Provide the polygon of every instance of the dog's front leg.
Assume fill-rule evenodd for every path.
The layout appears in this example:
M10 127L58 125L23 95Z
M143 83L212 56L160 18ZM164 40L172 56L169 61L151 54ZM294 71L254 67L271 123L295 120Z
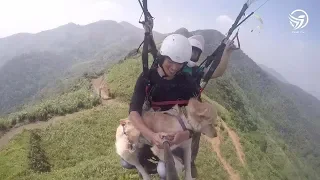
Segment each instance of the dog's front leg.
M145 168L141 165L139 161L138 156L137 154L129 154L129 158L127 155L127 157L123 157L125 161L126 161L130 164L135 166L138 171L141 175L143 179L144 180L151 180L151 179L150 175L146 172Z
M191 169L191 149L192 139L187 140L184 144L183 149L184 152L183 153L185 172L185 180L192 180Z
M144 180L151 180L150 176L149 175L141 164L140 163L136 165L136 168L140 173L143 179Z

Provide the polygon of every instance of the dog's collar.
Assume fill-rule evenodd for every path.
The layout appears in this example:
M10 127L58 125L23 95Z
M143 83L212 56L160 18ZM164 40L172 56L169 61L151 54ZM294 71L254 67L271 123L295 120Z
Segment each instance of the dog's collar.
M128 139L128 147L130 151L135 151L135 147L137 146ZM125 124L122 124L123 130L123 134L128 137L128 136L125 130Z
M187 119L187 124L188 122L188 115L187 110L185 106L181 106L183 107L180 107L180 109L185 118ZM190 129L185 128L184 131L187 130L188 130L190 135L189 134L189 138L192 138L194 132ZM178 115L179 123L184 125L185 127L185 124L180 116L179 117Z
M187 130L187 128L185 124L179 114L178 116L176 116L179 122L179 123L181 126L184 132L185 131Z

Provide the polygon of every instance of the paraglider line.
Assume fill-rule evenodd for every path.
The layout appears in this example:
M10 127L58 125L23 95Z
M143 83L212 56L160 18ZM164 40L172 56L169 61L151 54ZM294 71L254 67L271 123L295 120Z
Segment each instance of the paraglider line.
M254 13L267 3L269 0L266 0L265 2L254 11L253 10Z

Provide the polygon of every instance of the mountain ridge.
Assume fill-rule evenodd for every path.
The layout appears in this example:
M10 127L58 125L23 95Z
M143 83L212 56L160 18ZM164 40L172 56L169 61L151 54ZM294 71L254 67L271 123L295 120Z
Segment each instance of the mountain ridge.
M51 87L55 87L55 80L61 78L73 79L81 76L87 72L100 71L106 67L124 58L130 50L138 46L143 40L144 30L124 22L119 23L111 20L103 20L85 25L78 25L74 23L70 23L48 30L33 34L28 34L24 33L0 39L0 69L9 69L9 71L4 71L9 74L5 77L10 77L10 73L14 72L14 66L10 65L15 62L17 66L21 66L21 61L15 60L24 54L31 55L41 54L41 52L49 52L58 56L65 56L65 62L61 63L65 65L62 72L53 65L51 70L57 70L59 73L57 78L46 82L52 84ZM42 89L32 88L34 92L26 93L23 89L21 92L9 90L16 89L17 84L2 92L0 99L7 97L14 97L21 93L26 95L25 99L35 95ZM4 107L0 107L0 113L7 113L7 110L13 111L8 99L2 102ZM154 32L155 40L158 41L163 39L164 35ZM36 81L32 84L24 85L37 87ZM25 101L18 101L12 104L21 104ZM0 84L6 84L3 78ZM23 78L19 83L24 83ZM38 63L44 63L44 61L38 61ZM29 72L31 77L33 72Z
M259 64L258 64L261 68L272 76L273 76L279 80L285 83L289 83L280 73L271 68L266 66L267 65Z
M222 77L210 82L205 90L205 94L225 107L230 113L234 120L232 125L251 141L257 141L263 145L266 141L266 137L271 137L275 139L283 139L285 143L282 148L289 148L303 159L307 169L302 171L307 174L310 173L320 172L319 166L320 158L320 144L319 140L320 125L319 121L320 115L318 108L320 101L314 98L304 91L282 82L265 71L244 52L241 49L234 52L231 57L227 70ZM132 31L132 27L130 24L122 23L115 24L111 21L109 29L95 29L100 25L109 22L97 22L84 31L68 34L54 34L61 39L69 38L70 41L53 42L53 47L60 46L57 50L49 53L58 54L64 52L71 56L65 71L57 74L61 74L60 78L65 78L64 73L71 72L82 72L82 68L86 69L103 68L104 65L109 66L111 62L115 64L125 56L130 51L140 43L143 37L143 30L138 28L137 31ZM225 36L221 33L215 30L206 29L189 32L186 28L180 28L174 33L180 33L186 36L197 34L203 35L205 39L205 45L201 60L212 53L217 48L221 41ZM117 76L113 83L119 83L117 88L113 87L121 97L126 98L131 94L120 95L127 88L132 88L133 79L128 82L128 78L133 78L126 76L118 70L112 76ZM122 67L122 72L133 71L132 77L141 70L141 66L131 66ZM18 87L30 86L32 83L23 84L24 80L22 80ZM117 30L119 36L116 36L110 32L120 27L121 30ZM43 36L48 41L56 38L47 36L44 32ZM68 26L64 26L59 29L59 31L65 32ZM10 75L9 67L5 65L6 73ZM7 84L7 79L3 79L0 84ZM23 77L33 77L35 74L27 74ZM38 83L33 83L34 87L29 89L38 87ZM12 94L5 94L2 96L12 97ZM104 36L109 31L110 38ZM52 68L49 72L53 72L57 68ZM87 40L92 40L88 43L78 43L81 42L87 42ZM165 36L160 34L159 40ZM266 152L264 145L261 149ZM283 168L278 166L274 163L274 167ZM78 39L78 35L85 36ZM71 24L70 27L78 28ZM40 77L44 73L40 71ZM63 50L64 46L68 50ZM25 92L28 96L30 92ZM10 102L10 98L5 101ZM282 177L281 173L277 176ZM20 81L11 81L15 83ZM12 93L7 90L6 93ZM32 92L36 94L37 90ZM15 63L11 61L7 63ZM40 46L38 43L36 47Z

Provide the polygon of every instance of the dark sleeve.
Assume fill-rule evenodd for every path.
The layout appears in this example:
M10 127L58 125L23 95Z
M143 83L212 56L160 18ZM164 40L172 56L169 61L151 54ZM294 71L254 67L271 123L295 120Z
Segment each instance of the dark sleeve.
M129 110L129 114L132 111L137 111L141 116L142 112L142 108L144 103L145 98L145 94L146 82L143 77L141 73L140 75L136 82L133 94L131 98L130 106Z

